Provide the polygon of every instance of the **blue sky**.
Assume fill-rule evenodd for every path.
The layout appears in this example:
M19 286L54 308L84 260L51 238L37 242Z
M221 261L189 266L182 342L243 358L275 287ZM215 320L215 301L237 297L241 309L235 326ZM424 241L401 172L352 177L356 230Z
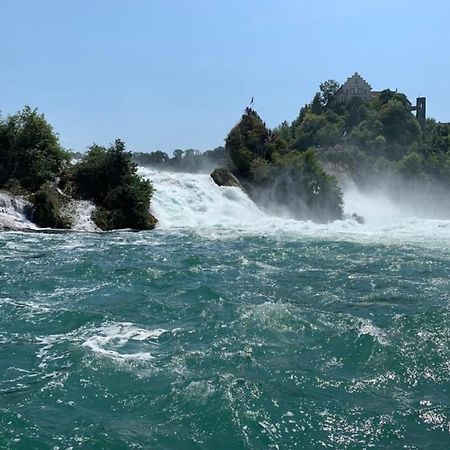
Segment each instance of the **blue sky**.
M322 81L332 78L342 82L356 70L377 90L388 88L402 90L412 99L419 95L427 96L428 115L442 121L450 121L450 2L442 0L379 0L375 1L351 0L306 1L295 0L1 0L0 54L2 61L0 73L0 109L3 115L14 113L26 104L43 111L59 135L63 146L82 151L93 142L107 145L117 137L124 139L129 149L144 151L194 148L205 150L221 145L230 128L236 123L253 95L255 108L270 127L295 119L300 107L311 99Z

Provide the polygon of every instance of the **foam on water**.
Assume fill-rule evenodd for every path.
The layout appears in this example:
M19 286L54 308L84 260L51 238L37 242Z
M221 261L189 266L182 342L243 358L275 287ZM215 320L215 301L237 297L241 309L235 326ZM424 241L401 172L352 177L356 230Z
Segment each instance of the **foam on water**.
M22 229L35 229L37 228L35 224L28 220L27 215L27 209L29 209L31 204L25 200L19 197L15 197L8 193L4 192L0 192L0 230L5 229L21 230Z
M252 225L206 225L202 233L227 233L227 240L199 238L190 228L176 229L166 208L168 224L155 232L43 234L0 233L0 349L2 353L0 448L78 448L81 442L94 448L162 448L187 449L223 447L250 448L448 448L450 424L448 393L450 367L449 338L449 251L443 243L432 249L405 240L401 245L372 245L367 232L369 244L344 240L324 239L333 227L377 230L385 237L397 232L401 222L389 221L384 225L350 225L350 221L324 225L278 220L280 234L292 225L292 236L265 235L260 223L254 223L255 236L242 235ZM209 188L216 203L222 200L223 189ZM404 227L410 230L425 223L411 218ZM158 182L155 187L169 195L169 186ZM422 234L432 242L433 230ZM334 236L348 236L342 230Z
M137 327L133 323L124 322L122 323L116 323L106 324L95 330L91 330L92 335L83 342L82 346L86 347L95 353L119 361L128 361L132 360L141 361L149 360L153 358L150 352L137 351L133 352L127 351L123 351L126 345L133 341L138 342L146 342L156 346L157 339L168 330L160 329L148 330Z
M363 215L366 220L365 224L360 224L350 218L326 224L317 224L310 221L298 221L269 215L256 205L243 191L235 187L218 187L207 174L178 173L154 170L140 167L140 174L152 181L156 189L152 202L152 211L159 220L159 229L190 228L204 236L219 238L239 234L261 235L287 235L309 237L323 236L325 238L371 241L389 241L414 239L418 242L443 241L450 241L450 220L427 219L414 217L413 212L400 207L381 195L365 195L358 191L354 185L347 186L344 192L344 209L347 218L354 212Z
M251 201L247 195L238 188L230 187L218 187L208 174L200 174L161 172L140 167L140 173L154 183L156 190L152 203L152 210L158 219L160 227L166 228L181 227L199 227L203 228L216 227L229 227L244 226L266 220L267 216Z
M92 219L92 214L95 208L94 203L89 201L83 200L73 200L70 204L68 210L69 215L72 217L72 229L79 231L97 231L99 230Z
M0 230L7 229L19 231L22 230L37 230L40 228L28 219L32 206L30 202L20 197L16 197L6 192L0 192ZM98 228L93 221L91 216L96 206L92 202L83 200L72 200L64 209L64 214L66 214L72 219L72 229L78 231L98 231Z

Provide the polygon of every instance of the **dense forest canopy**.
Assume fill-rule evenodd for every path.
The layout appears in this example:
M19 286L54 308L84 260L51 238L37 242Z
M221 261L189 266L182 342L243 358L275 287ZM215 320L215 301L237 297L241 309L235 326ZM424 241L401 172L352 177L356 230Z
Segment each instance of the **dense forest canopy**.
M422 180L436 180L450 187L450 124L436 122L434 119L427 119L422 126L411 112L411 104L404 94L386 89L375 95L367 102L356 96L345 102L339 101L336 95L339 86L335 81L331 80L321 84L320 89L311 102L300 109L298 117L290 123L284 122L273 131L283 138L291 150L304 151L311 147L316 150L322 162L334 164L340 169L361 182L368 174L375 175L390 172Z

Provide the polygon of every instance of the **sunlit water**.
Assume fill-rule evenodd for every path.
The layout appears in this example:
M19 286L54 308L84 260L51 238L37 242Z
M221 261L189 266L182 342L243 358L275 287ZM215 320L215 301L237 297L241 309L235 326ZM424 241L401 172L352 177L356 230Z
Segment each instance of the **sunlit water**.
M224 449L355 448L444 449L450 447L450 222L379 214L362 226L350 220L320 225L267 216L236 188L216 188L207 176L144 172L154 180L157 190L152 208L162 224L153 232L46 234L0 233L0 448L23 449L130 449ZM347 197L348 208L363 205L356 197Z

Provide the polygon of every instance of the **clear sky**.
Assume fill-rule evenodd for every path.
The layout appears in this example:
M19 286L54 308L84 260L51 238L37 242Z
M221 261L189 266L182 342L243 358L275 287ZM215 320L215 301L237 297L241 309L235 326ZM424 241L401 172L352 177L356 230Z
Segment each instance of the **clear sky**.
M106 145L118 137L125 140L129 149L145 151L194 148L204 150L219 146L253 95L255 108L270 127L295 119L300 107L311 99L322 81L333 78L341 82L357 70L377 91L386 88L402 90L412 100L419 95L427 97L428 114L440 121L450 121L450 0L324 0L320 1L286 0L0 0L0 109L3 115L12 114L27 104L43 112L59 134L63 146L82 151L93 142Z

